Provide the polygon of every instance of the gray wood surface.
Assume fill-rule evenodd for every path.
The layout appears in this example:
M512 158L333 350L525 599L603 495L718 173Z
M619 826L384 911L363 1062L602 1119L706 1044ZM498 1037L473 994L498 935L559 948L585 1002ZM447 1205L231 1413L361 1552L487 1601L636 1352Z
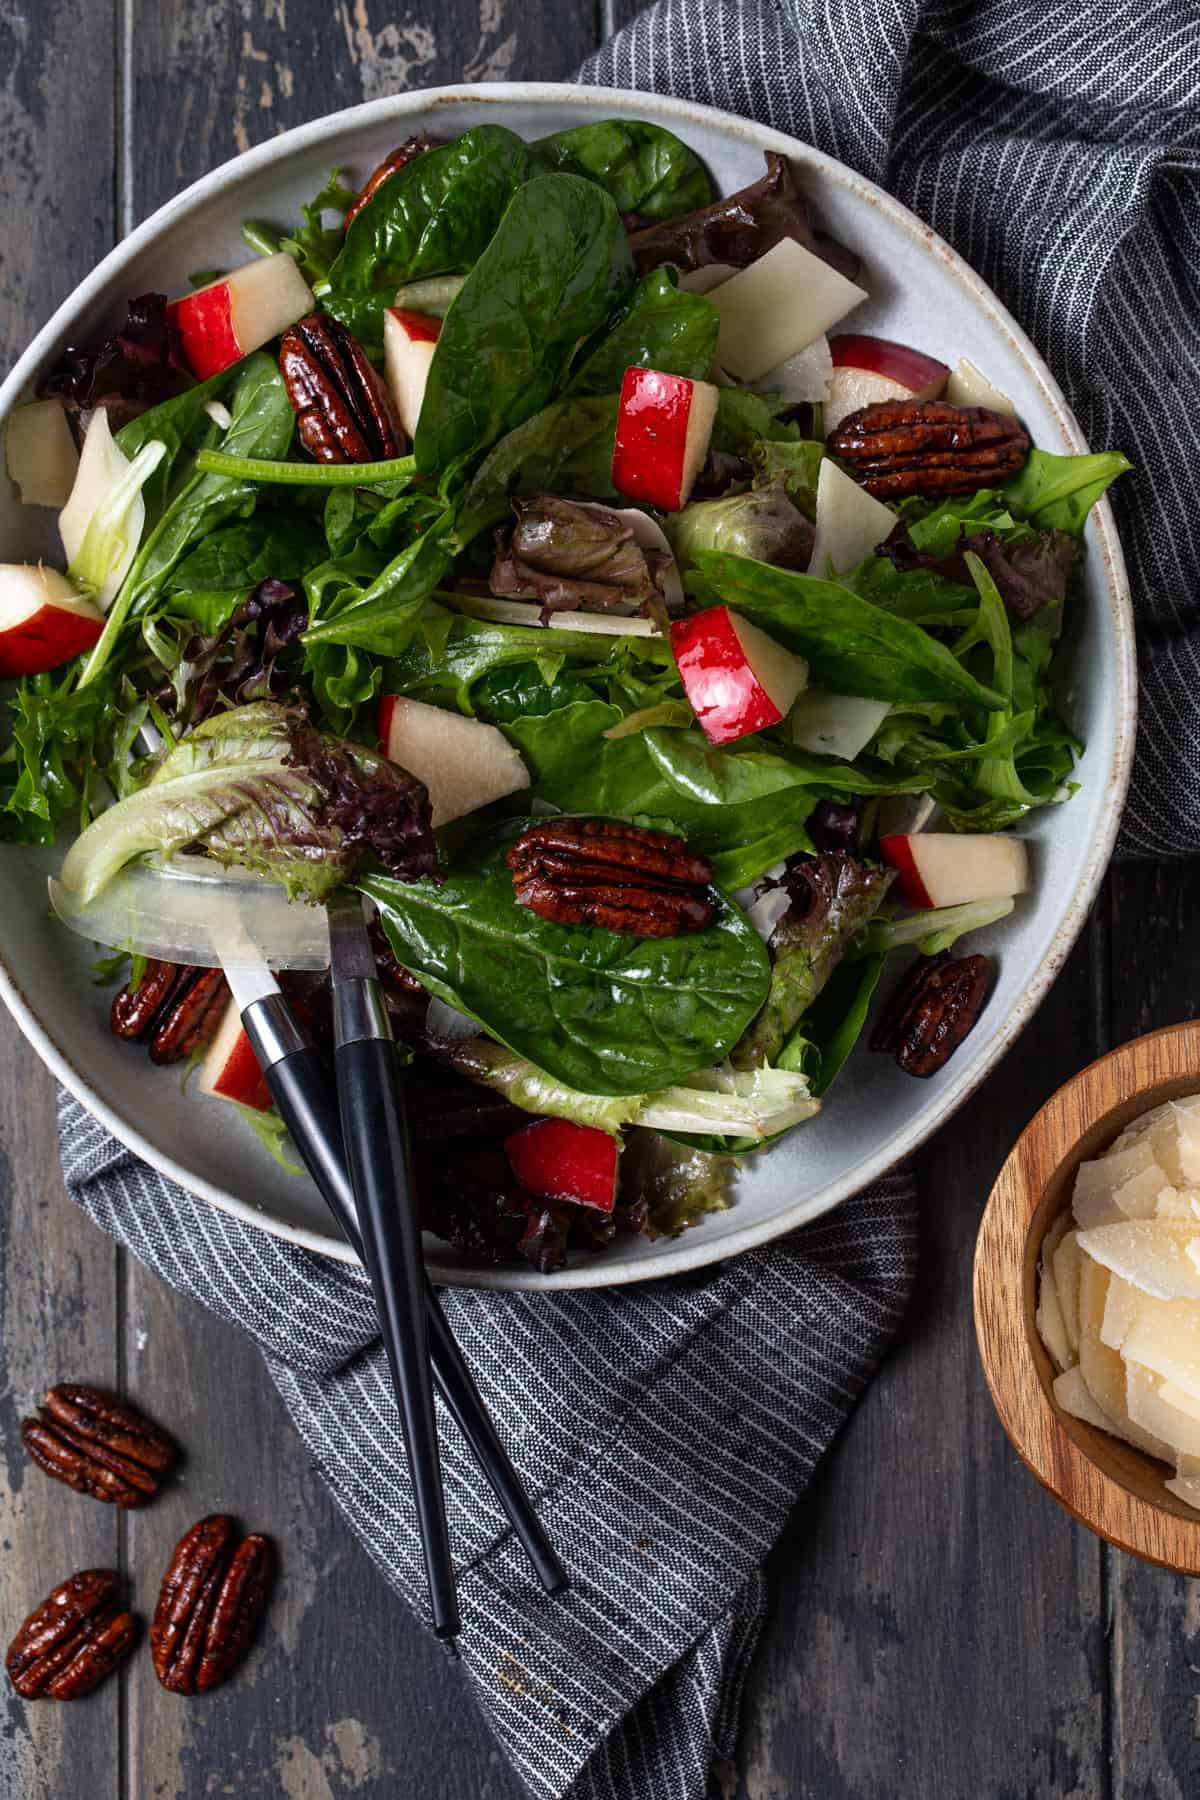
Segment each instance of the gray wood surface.
M1110 1043L1195 1012L1200 975L1194 871L1119 869L1069 968L1002 1070L922 1156L924 1263L905 1334L794 1515L770 1562L772 1614L748 1690L738 1765L723 1784L727 1800L1158 1799L1199 1791L1200 1620L1196 1588L1108 1551L1074 1525L1020 1469L992 1414L975 1358L968 1291L974 1230L993 1175L1020 1127L1060 1080ZM227 1508L283 1546L283 1572L264 1644L237 1682L202 1705L162 1694L143 1655L89 1703L69 1708L23 1705L5 1688L0 1770L2 1800L197 1800L214 1794L310 1800L515 1800L519 1792L458 1676L373 1571L305 1459L253 1347L124 1258L68 1204L53 1161L53 1087L5 1017L0 1021L0 1638L69 1570L99 1563L135 1571L138 1606L152 1607L159 1569L179 1530L205 1510ZM287 125L409 84L566 75L606 27L630 15L628 0L415 0L406 8L372 0L0 0L0 354L6 362L112 240L199 173ZM15 1423L49 1381L72 1375L114 1382L179 1431L192 1452L181 1482L143 1516L123 1520L60 1489L23 1463Z

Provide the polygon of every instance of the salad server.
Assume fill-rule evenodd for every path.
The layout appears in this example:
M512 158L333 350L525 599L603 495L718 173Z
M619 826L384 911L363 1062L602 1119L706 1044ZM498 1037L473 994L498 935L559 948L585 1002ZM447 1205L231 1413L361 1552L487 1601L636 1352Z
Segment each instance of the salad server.
M304 1163L346 1237L368 1267L342 1134L337 1096L318 1053L279 988L274 969L329 967L332 939L325 909L290 905L280 886L185 855L157 864L130 865L97 900L81 907L57 879L49 881L50 902L60 919L79 935L116 947L130 946L170 961L223 968L245 1029L277 1108ZM569 1581L488 1413L428 1277L422 1277L429 1347L437 1390L480 1465L546 1592L562 1591ZM381 1306L381 1329L389 1324Z
M423 1252L414 1196L408 1128L400 1090L401 1069L380 988L359 894L341 892L328 901L336 1074L341 1126L366 1265L371 1279L400 1414L418 1520L435 1635L453 1639L460 1626L445 1512L426 1323Z
M352 1247L366 1264L350 1175L343 1148L338 1106L317 1052L265 965L244 965L231 959L224 968L247 1034L279 1112L311 1176ZM561 1591L569 1581L484 1405L431 1282L425 1277L425 1310L436 1389L483 1470L523 1546L542 1586L549 1592Z

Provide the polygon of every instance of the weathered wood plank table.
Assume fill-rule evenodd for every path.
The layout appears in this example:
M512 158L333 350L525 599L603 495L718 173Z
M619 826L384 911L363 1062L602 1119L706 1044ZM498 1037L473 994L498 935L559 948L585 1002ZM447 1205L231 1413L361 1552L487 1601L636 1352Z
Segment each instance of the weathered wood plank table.
M1022 1472L995 1422L975 1360L968 1275L976 1221L995 1171L1024 1122L1059 1081L1110 1043L1191 1014L1200 995L1200 902L1192 870L1119 869L1055 991L998 1074L923 1155L924 1239L920 1288L903 1339L831 1455L771 1559L772 1616L748 1690L738 1767L726 1790L747 1800L966 1800L978 1796L1166 1797L1200 1792L1200 1601L1196 1588L1110 1552L1071 1523ZM0 1624L4 1632L69 1569L102 1563L137 1570L143 1610L163 1547L199 1513L236 1503L285 1547L286 1567L266 1641L245 1677L202 1706L163 1694L144 1655L84 1707L24 1706L5 1688L0 1777L3 1800L174 1800L208 1795L513 1800L519 1792L457 1674L374 1572L302 1454L253 1347L119 1255L65 1200L54 1157L52 1084L5 1017L0 1027L0 1423L7 1466L0 1496ZM624 0L596 6L549 0L202 0L0 0L0 344L6 362L116 238L198 174L290 124L407 86L457 80L563 77L623 15ZM145 1520L86 1505L25 1467L16 1420L51 1379L82 1375L130 1388L192 1447L184 1477Z

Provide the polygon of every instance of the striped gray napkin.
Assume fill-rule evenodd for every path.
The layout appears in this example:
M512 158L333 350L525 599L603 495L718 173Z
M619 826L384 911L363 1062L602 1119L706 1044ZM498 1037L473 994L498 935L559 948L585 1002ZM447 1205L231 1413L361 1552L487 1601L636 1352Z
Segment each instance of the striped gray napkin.
M448 1425L444 1436L451 1531L460 1557L464 1663L514 1769L541 1800L701 1800L714 1754L732 1753L740 1688L763 1610L762 1558L897 1325L912 1281L915 1240L912 1184L895 1176L789 1240L692 1279L582 1295L446 1294L448 1316L574 1578L570 1595L548 1601L534 1585L488 1492ZM1125 447L1140 471L1118 485L1117 502L1143 629L1143 732L1123 847L1147 855L1200 850L1200 621L1195 544L1200 536L1200 385L1193 343L1200 277L1200 14L1175 0L1092 7L1084 29L1074 0L661 0L584 67L582 80L675 93L761 119L817 145L889 187L948 238L996 289L1048 355L1093 445ZM167 1280L254 1335L311 1455L386 1578L420 1605L419 1555L396 1423L364 1278L231 1221L140 1166L65 1096L60 1135L68 1187L92 1218Z
M460 1288L443 1293L446 1315L572 1579L569 1593L551 1599L537 1585L489 1489L446 1417L441 1417L448 1518L459 1575L463 1662L511 1764L540 1800L701 1800L714 1753L732 1755L741 1682L763 1615L762 1559L900 1320L915 1266L915 1208L908 1178L894 1176L783 1243L690 1278L584 1293L498 1294ZM253 1335L312 1459L381 1571L415 1607L424 1608L420 1550L397 1416L366 1277L241 1224L145 1168L65 1093L60 1100L60 1143L67 1188L94 1221L171 1284Z

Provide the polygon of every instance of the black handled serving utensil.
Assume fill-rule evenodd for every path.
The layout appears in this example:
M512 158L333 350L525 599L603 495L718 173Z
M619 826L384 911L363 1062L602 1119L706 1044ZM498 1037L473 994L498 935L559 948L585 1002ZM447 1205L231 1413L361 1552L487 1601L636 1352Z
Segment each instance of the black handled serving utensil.
M230 962L225 970L246 1031L279 1112L311 1176L352 1247L366 1260L356 1215L353 1190L343 1145L337 1097L322 1062L265 965L250 968ZM488 1413L428 1276L424 1277L426 1317L435 1382L442 1399L489 1482L545 1591L555 1593L569 1585L567 1576Z
M460 1623L447 1530L429 1358L422 1243L414 1195L407 1124L400 1088L401 1072L358 893L335 894L328 904L336 1077L343 1140L366 1266L372 1283L399 1407L422 1545L435 1635L456 1637Z
M267 1073L274 1097L311 1175L350 1242L362 1253L335 1092L326 1069L281 996L274 969L327 970L331 958L326 908L290 905L281 885L184 855L159 866L133 864L116 876L96 901L82 907L55 877L49 881L49 895L54 912L69 929L89 940L170 960L224 969L261 1063L278 1065ZM431 1354L439 1392L479 1462L544 1588L556 1593L569 1582L500 1439L426 1277L425 1286Z

